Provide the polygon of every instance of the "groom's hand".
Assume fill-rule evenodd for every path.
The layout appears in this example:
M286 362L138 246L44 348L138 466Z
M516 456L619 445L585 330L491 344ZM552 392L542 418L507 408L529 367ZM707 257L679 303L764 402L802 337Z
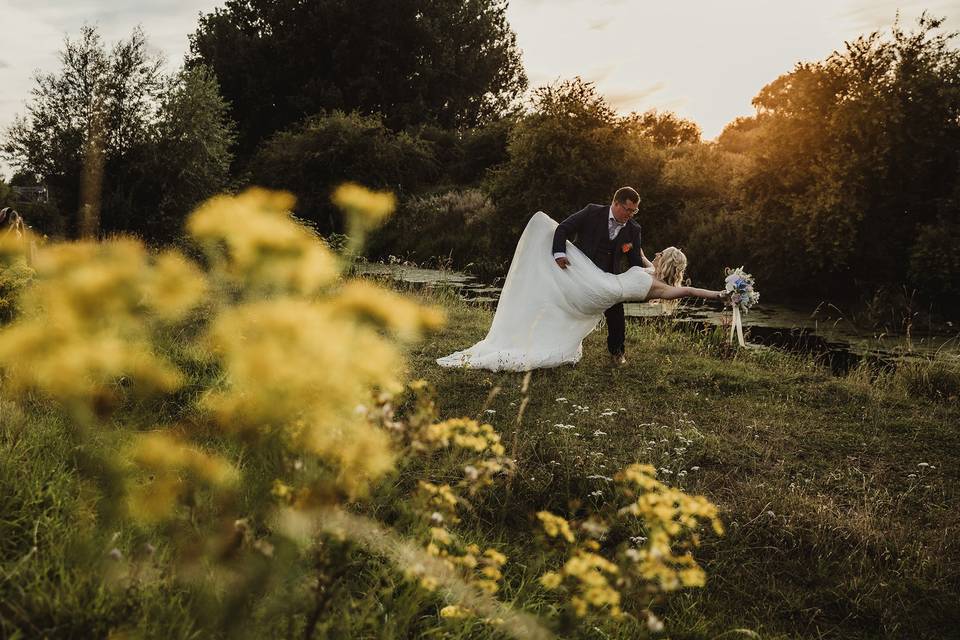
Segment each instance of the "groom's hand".
M569 260L565 257L556 257L555 261L560 268L565 269L570 265Z

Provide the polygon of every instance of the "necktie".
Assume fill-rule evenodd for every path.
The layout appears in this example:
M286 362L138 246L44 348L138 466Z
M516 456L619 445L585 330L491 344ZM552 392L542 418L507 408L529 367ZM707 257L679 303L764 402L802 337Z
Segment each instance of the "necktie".
M623 225L619 224L615 219L611 218L610 217L608 230L609 234L609 239L612 240L614 239Z

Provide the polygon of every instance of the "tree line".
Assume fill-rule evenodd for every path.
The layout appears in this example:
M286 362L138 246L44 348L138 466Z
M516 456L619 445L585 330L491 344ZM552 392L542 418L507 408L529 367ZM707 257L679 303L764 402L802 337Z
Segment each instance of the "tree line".
M864 35L822 61L801 63L768 84L752 100L757 113L731 122L716 141L703 141L697 125L666 111L619 115L593 85L576 78L528 91L520 53L500 0L411 1L384 6L363 1L232 0L200 20L182 69L165 77L140 31L108 50L93 27L63 45L60 71L39 76L27 112L3 136L3 154L19 170L10 182L47 184L53 201L30 217L47 234L78 236L84 176L99 157L103 186L97 233L132 232L158 243L170 242L190 208L212 193L254 184L290 190L298 196L297 215L325 235L344 231L329 198L332 187L347 179L396 192L401 202L395 218L373 239L371 251L504 273L520 231L533 211L544 210L559 220L589 202L605 201L617 186L629 183L641 192L640 216L647 252L672 244L684 248L691 260L690 275L699 282L716 281L724 266L747 265L771 295L884 303L900 295L915 296L953 314L960 287L960 57L942 20L925 15L911 30L897 23L887 32Z

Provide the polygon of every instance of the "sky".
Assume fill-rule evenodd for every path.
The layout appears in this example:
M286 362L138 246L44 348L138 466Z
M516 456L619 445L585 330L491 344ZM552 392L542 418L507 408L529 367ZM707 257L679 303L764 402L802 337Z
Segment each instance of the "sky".
M801 61L821 60L860 35L889 28L899 9L902 23L910 28L923 10L947 19L946 28L960 31L960 0L657 0L512 0L506 15L517 36L531 88L579 76L591 82L619 112L668 110L699 123L706 139L713 139L734 117L752 114L751 100L762 87ZM57 53L67 35L76 37L83 23L98 25L104 38L110 43L127 37L135 26L142 25L153 48L166 57L169 71L179 66L188 47L188 34L195 29L198 17L223 3L211 0L0 0L0 132L12 123L15 115L24 113L35 73L55 71L58 67ZM10 168L0 163L0 174L10 175Z

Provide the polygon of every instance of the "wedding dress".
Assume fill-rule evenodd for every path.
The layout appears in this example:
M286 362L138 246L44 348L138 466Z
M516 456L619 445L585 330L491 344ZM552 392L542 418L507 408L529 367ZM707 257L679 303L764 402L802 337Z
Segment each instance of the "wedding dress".
M628 300L641 301L645 299L654 278L645 268L633 267L619 275L604 272L568 240L566 250L570 263L566 269L560 269L554 261L551 246L557 223L543 212L537 212L529 221L517 245L491 326L486 337L471 347L437 359L439 366L489 369L493 371L525 371L578 362L582 356L582 340L595 329L604 311L615 304Z

